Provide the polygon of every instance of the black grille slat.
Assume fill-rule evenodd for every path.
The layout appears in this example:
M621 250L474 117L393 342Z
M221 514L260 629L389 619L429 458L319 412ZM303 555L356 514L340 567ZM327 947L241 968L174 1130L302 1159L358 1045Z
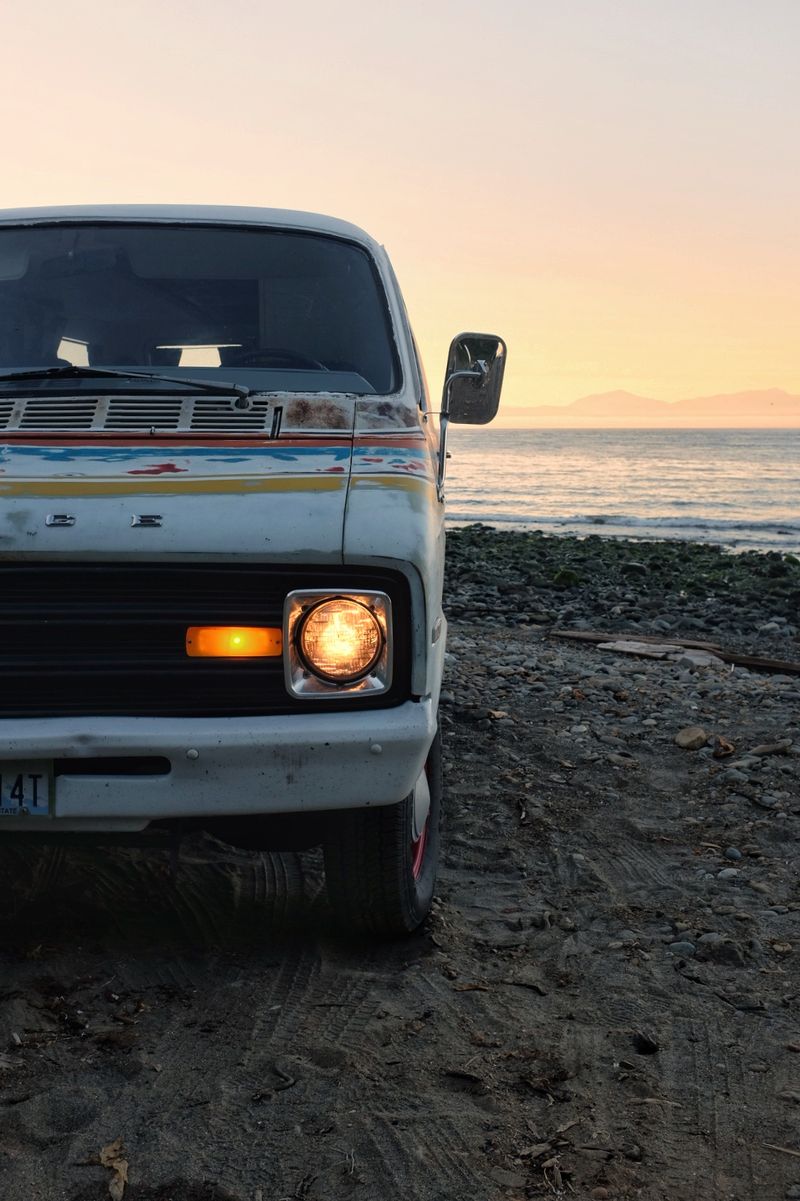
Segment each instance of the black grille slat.
M281 566L225 563L206 565L19 562L0 562L0 717L80 715L229 716L388 707L409 696L409 604L407 584L401 575L369 569L339 568L300 569ZM293 699L285 690L282 659L214 660L191 658L185 652L186 628L191 625L205 624L281 626L285 594L298 588L373 589L390 594L394 614L395 676L391 690L379 698L311 701Z

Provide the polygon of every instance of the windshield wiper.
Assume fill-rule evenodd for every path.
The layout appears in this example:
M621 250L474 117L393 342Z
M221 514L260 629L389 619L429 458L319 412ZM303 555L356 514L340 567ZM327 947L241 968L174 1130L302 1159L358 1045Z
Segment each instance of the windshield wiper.
M207 393L230 396L245 399L250 395L250 388L230 382L218 382L168 376L154 373L129 371L106 368L70 365L63 365L46 368L0 373L0 383L45 380L96 378L140 379L158 383L176 384Z

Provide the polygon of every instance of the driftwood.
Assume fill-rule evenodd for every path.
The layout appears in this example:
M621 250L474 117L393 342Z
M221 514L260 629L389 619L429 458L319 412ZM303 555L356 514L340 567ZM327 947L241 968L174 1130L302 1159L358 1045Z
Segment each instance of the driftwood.
M596 644L625 641L662 646L666 644L673 645L677 651L681 649L693 649L707 651L727 663L760 672L793 675L800 675L800 662L785 661L755 656L745 655L730 651L714 643L683 638L669 639L664 636L650 636L637 633L628 634L585 631L555 630L550 633L552 637Z

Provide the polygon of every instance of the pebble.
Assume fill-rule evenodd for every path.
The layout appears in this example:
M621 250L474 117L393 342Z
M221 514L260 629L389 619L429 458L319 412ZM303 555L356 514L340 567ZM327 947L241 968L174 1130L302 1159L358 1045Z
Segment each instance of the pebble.
M733 861L737 861L742 859L742 853L737 847L728 847L724 852L725 859L726 858Z
M746 784L750 783L750 776L736 768L729 768L720 774L719 779L722 781L739 784Z
M608 762L615 766L629 768L636 766L636 761L634 757L630 755L625 755L618 753L611 753L606 756Z
M694 956L696 952L696 948L694 943L687 941L676 941L668 945L668 951L677 956L688 957Z
M739 869L733 868L725 868L717 873L717 878L721 880L732 880L738 877L740 873Z

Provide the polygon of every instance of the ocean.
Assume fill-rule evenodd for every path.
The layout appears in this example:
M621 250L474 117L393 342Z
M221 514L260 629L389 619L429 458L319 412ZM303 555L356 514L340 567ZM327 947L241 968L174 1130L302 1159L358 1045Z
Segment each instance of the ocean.
M538 529L550 533L614 536L641 539L680 539L721 544L736 550L756 549L800 552L800 430L501 430L488 427L450 427L448 446L452 456L447 469L448 523L454 525L481 522L506 529Z

